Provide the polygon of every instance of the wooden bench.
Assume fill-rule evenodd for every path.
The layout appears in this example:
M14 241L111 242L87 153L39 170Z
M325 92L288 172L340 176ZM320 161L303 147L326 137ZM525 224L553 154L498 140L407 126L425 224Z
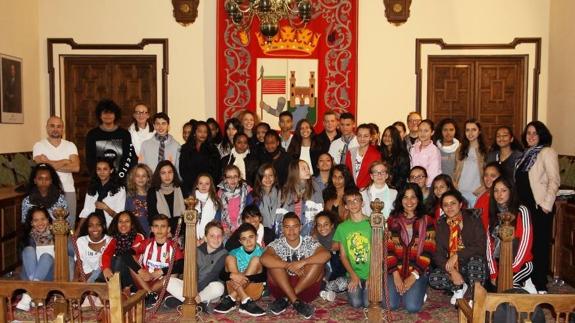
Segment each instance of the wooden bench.
M518 313L517 318L522 316L519 314L524 314L526 318L521 322L530 322L530 319L537 306L544 304L549 304L553 309L556 315L556 322L568 322L575 310L575 294L549 294L541 295L519 294L495 293L489 293L482 287L480 283L476 283L474 287L473 307L470 306L466 300L462 299L458 300L459 314L459 322L463 323L467 322L478 323L493 322L493 315L500 305L506 303L513 305Z

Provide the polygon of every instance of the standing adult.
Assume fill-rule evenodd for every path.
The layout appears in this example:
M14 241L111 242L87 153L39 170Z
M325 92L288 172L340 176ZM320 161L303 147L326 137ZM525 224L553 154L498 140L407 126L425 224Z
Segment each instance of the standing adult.
M345 164L345 158L347 151L353 148L357 148L359 145L356 138L354 130L355 130L355 118L353 114L349 113L343 113L340 117L340 123L341 137L331 142L329 150L330 155L332 155L335 164Z
M86 163L90 174L95 173L97 160L99 158L105 158L113 161L113 165L117 172L118 177L123 180L127 175L128 170L137 164L137 157L132 142L130 133L125 129L121 128L118 124L121 118L121 112L120 107L112 100L104 99L97 103L95 112L99 124L98 127L92 129L87 133L85 146L86 154Z
M533 227L533 267L532 279L537 290L541 293L547 293L547 275L549 267L549 250L551 239L551 231L553 219L553 210L555 199L560 183L559 169L557 152L552 148L552 136L546 125L539 121L532 121L526 126L522 136L523 143L526 148L522 158L516 163L515 176L516 186L523 188L518 191L520 204L525 205L529 210Z
M418 138L419 126L419 125L422 121L422 119L421 115L417 112L413 111L408 114L407 119L407 126L409 129L409 133L405 135L404 142L405 140L406 147L409 152L411 148L414 145Z
M139 161L149 166L154 172L159 162L164 160L168 160L173 163L178 171L180 152L181 146L169 132L170 126L170 118L165 112L155 113L152 119L155 133L152 137L144 142L141 147L141 151L139 157Z
M152 124L150 121L149 109L148 106L143 103L139 102L134 106L134 110L132 118L133 123L129 126L128 130L131 136L133 146L137 155L140 156L140 149L143 142L153 137L154 131Z
M335 112L331 110L324 112L323 121L324 130L317 135L316 139L320 148L321 152L328 152L331 144L333 141L341 137L341 133L338 129L338 125L339 121Z
M80 162L76 145L73 143L62 138L64 130L64 124L62 118L55 116L51 116L48 120L46 126L48 137L34 144L33 149L33 157L35 162L40 164L43 163L48 164L56 170L62 186L70 215L67 219L73 228L75 224L76 215L76 205L77 199L74 184L73 173L77 173L80 168Z

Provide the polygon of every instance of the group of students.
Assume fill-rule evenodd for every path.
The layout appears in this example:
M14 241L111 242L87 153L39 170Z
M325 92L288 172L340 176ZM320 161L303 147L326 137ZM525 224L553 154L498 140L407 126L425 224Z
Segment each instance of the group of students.
M383 201L389 239L385 241L389 304L381 305L395 310L402 305L410 312L418 312L425 302L427 286L453 291L452 305L477 281L493 287L496 283L500 245L498 230L502 214L512 213L515 228L513 274L513 285L534 293L546 291L547 256L554 198L559 185L557 154L551 147L552 136L543 122L529 122L522 136L524 152L509 127L500 127L489 152L484 142L479 121L465 121L465 136L460 139L455 120L443 119L438 126L414 112L408 115L407 127L400 121L384 129L381 138L375 123L356 126L353 114L327 112L323 118L324 130L317 135L308 119L299 120L292 133L293 117L286 111L279 115L279 133L248 111L225 122L223 133L215 120L188 122L182 130L186 143L181 147L169 133L169 117L161 112L149 118L146 105L135 106L134 123L130 128L128 148L111 152L87 135L87 163L92 175L77 226L69 253L77 260L75 280L102 281L119 271L123 288L148 290L147 304L154 305L166 278L168 295L163 304L173 307L183 303L183 267L182 238L186 233L179 220L185 208L184 197L194 195L197 199L198 304L207 312L227 313L239 307L239 312L257 317L266 313L256 301L268 292L276 299L268 310L278 316L290 306L307 319L315 312L310 302L319 296L333 302L337 293L345 292L352 307L367 307L371 251L370 203L377 198ZM28 191L21 208L27 234L23 251L23 280L50 280L53 266L53 237L50 230L53 209L67 206L56 171L50 164L40 163L32 171ZM111 101L102 101L95 110L101 125L94 130L102 141L112 132L118 132L119 108ZM32 299L25 293L17 307L28 310ZM132 162L138 156L139 163L121 170ZM126 146L113 138L116 147ZM91 146L99 148L89 155ZM219 299L217 307L208 305Z

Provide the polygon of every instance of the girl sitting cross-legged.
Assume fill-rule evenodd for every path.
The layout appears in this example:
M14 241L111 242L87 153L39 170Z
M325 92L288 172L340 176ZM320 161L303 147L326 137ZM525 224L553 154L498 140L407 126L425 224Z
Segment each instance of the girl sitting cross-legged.
M102 272L100 266L102 259L103 252L112 238L107 235L106 223L104 217L96 213L92 213L87 218L80 230L79 237L76 241L79 253L76 258L79 257L76 261L81 261L82 266L76 268L76 276L77 280L84 281L82 277L86 278L86 282L90 283L95 282ZM78 271L82 269L82 273Z
M473 286L475 282L483 283L486 277L485 260L485 254L486 238L480 218L462 209L464 205L464 199L460 192L452 190L443 194L441 198L441 205L445 215L436 223L436 251L433 256L433 260L437 268L430 274L429 281L432 288L454 291L450 303L453 305L464 296L469 286Z

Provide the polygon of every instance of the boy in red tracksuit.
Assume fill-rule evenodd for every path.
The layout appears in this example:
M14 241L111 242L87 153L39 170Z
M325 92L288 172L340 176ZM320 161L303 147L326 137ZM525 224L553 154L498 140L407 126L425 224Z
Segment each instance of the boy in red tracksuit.
M164 283L163 279L168 272L172 256L175 252L172 274L179 274L183 273L184 257L182 251L175 241L169 238L170 228L169 218L163 214L159 214L154 216L151 222L151 230L153 236L133 246L132 251L138 261L131 257L125 260L131 271L131 273L138 285L139 285L151 294L147 299L148 305L153 305L157 300L157 296L155 293L160 291Z

